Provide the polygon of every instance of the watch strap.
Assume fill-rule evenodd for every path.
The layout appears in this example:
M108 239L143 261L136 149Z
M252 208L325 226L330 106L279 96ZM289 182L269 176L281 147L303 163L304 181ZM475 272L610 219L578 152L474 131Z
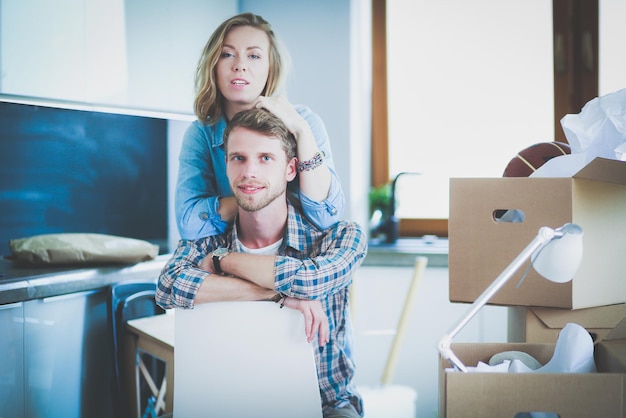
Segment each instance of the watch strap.
M230 253L227 249L223 248L219 248L214 251L212 258L213 264L215 271L219 274L224 274L224 272L221 266L221 260L225 257Z
M214 255L212 258L214 268L218 274L222 274L224 273L221 267L220 262L220 256Z

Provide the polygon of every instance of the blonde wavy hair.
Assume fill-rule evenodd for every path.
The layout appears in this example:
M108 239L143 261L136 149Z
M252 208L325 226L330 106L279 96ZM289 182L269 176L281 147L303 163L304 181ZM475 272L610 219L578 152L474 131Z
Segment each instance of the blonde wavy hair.
M195 89L194 112L199 121L211 124L215 124L224 115L223 97L217 86L216 65L220 58L225 37L234 27L243 26L250 26L261 30L266 33L269 39L269 72L267 82L261 95L268 96L279 93L284 89L290 61L288 54L275 34L270 24L261 16L250 13L242 13L229 18L218 26L209 39L204 48L198 63L195 75L194 85Z

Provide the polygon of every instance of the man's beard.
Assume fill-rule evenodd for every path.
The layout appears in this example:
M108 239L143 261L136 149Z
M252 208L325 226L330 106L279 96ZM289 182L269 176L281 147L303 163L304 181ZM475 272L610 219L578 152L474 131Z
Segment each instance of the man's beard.
M272 188L265 184L264 193L260 199L258 195L250 196L243 194L236 188L233 194L239 206L244 210L248 212L256 212L266 207L279 197L283 195L286 190L286 187L279 189Z

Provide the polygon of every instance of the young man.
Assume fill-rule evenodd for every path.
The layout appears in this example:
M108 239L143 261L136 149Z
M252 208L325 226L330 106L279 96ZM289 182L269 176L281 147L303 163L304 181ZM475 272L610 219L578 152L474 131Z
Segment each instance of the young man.
M222 235L196 240L181 240L177 249L159 277L156 300L164 308L191 308L197 303L242 300L279 300L285 307L299 310L305 317L305 331L309 341L318 340L319 347L315 353L324 417L358 417L363 415L362 402L352 382L354 372L352 328L348 303L352 273L362 263L367 251L367 239L358 224L351 222L339 222L329 229L321 231L303 217L287 198L287 183L295 178L299 171L316 169L318 160L299 163L296 158L296 145L294 137L280 120L265 109L253 109L236 114L224 133L227 178L238 205L238 215L232 228Z

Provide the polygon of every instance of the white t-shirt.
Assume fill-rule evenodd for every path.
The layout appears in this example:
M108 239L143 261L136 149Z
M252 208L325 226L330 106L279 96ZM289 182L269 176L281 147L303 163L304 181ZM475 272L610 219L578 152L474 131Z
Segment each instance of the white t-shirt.
M274 243L268 246L256 249L249 248L245 246L240 242L239 243L244 253L263 255L274 255L278 254L278 251L283 241L282 237L281 239Z

